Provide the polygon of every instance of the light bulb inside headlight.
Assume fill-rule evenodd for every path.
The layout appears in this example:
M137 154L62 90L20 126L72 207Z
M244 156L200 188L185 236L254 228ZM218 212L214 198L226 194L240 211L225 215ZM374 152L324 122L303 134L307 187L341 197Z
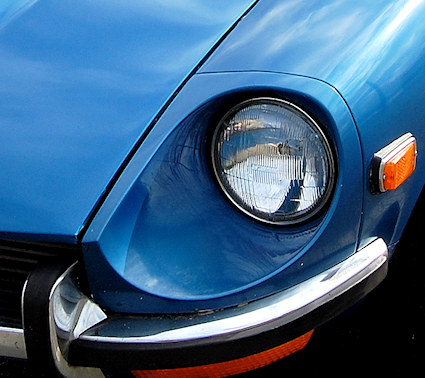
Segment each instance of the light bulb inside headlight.
M247 101L236 106L227 113L218 125L213 138L213 164L215 173L223 190L232 202L244 212L257 219L271 223L288 224L299 222L316 213L321 209L329 195L334 177L334 165L330 147L322 131L313 119L298 107L285 101L266 98L260 98Z

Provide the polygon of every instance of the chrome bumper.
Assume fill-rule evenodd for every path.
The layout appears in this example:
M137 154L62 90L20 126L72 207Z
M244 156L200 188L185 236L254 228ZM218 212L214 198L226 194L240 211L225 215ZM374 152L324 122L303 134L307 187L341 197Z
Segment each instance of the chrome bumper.
M27 357L24 337L23 330L19 329L4 327L0 327L0 356L5 356L9 357L25 359Z
M236 307L201 315L173 316L138 316L114 315L108 318L99 307L80 292L73 276L74 267L69 268L57 281L53 286L49 297L49 316L50 340L56 365L64 375L69 375L73 365L108 367L109 356L115 356L110 364L117 368L117 362L128 368L139 368L140 361L150 360L156 355L161 356L169 354L170 350L184 352L185 348L218 347L227 344L233 344L232 350L237 350L237 343L274 330L284 329L288 337L296 337L328 320L358 301L382 281L387 271L388 253L386 243L381 239L376 239L340 264L310 279L284 291L266 298ZM0 328L0 354L13 357L26 358L24 331L7 328ZM144 355L150 358L139 358ZM282 341L282 332L279 337Z

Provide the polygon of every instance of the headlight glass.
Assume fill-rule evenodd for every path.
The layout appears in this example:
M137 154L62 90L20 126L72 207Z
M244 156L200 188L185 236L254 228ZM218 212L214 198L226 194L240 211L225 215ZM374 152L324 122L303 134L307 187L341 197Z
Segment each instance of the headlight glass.
M255 218L269 223L290 224L302 221L319 211L329 196L334 178L334 165L330 146L325 136L315 121L305 112L293 104L282 100L263 98L258 98L241 103L229 111L220 122L213 137L212 149L214 170L220 185L225 193L234 204L244 212Z

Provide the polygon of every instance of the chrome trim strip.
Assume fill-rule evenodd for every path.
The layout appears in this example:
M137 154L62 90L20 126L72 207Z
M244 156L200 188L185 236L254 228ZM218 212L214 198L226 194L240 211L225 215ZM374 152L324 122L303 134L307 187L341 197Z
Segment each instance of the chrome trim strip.
M90 376L101 374L99 370L78 368L68 365L63 355L71 341L76 338L92 342L154 344L212 341L235 340L288 324L318 308L341 295L387 265L388 255L387 247L383 239L377 239L343 262L312 278L283 292L239 307L203 315L195 315L168 317L148 317L132 318L137 325L126 337L122 337L122 322L130 320L126 317L103 320L108 327L97 327L95 331L87 328L102 320L104 316L93 302L82 294L73 284L71 268L58 280L51 293L50 322L52 347L58 369L65 375L78 376L84 373ZM27 359L23 329L0 327L0 356ZM69 328L64 326L63 319L59 321L60 316L67 316L61 303L69 307L69 302L66 297L75 298L75 308L69 313ZM62 294L57 291L64 289Z
M72 377L103 378L104 375L100 369L85 367L70 366L66 360L69 344L74 339L82 332L106 318L106 316L98 306L81 293L76 284L73 275L77 263L74 263L58 278L51 290L49 298L49 323L51 347L56 367L61 374L66 377Z
M78 339L92 342L115 343L135 343L140 344L189 342L194 340L198 343L205 342L234 340L257 334L261 332L285 325L309 313L341 295L361 282L380 269L387 269L388 251L385 242L381 239L376 239L343 262L308 280L280 293L245 305L237 308L228 309L201 316L191 315L159 318L154 316L137 318L133 327L129 327L129 319L124 317L107 320L103 323L106 327L99 326L81 335ZM122 337L122 323L127 323L129 331L126 337Z
M25 359L27 358L26 349L23 331L22 329L11 328L7 327L0 327L0 356L16 358Z

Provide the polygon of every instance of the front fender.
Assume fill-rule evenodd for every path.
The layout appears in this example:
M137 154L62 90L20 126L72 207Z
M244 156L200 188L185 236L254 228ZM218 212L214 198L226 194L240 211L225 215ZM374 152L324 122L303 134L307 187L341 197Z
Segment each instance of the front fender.
M362 209L363 165L359 140L352 117L344 101L334 89L321 81L298 76L258 72L254 73L202 74L193 77L163 115L128 165L90 226L83 240L85 261L90 285L95 299L104 307L114 311L129 312L182 312L231 306L265 296L297 284L345 259L356 251ZM315 117L332 140L338 163L338 172L333 197L324 213L310 222L288 228L260 224L239 213L224 197L215 183L208 164L210 151L207 135L220 111L242 96L254 96L260 93L290 99Z

